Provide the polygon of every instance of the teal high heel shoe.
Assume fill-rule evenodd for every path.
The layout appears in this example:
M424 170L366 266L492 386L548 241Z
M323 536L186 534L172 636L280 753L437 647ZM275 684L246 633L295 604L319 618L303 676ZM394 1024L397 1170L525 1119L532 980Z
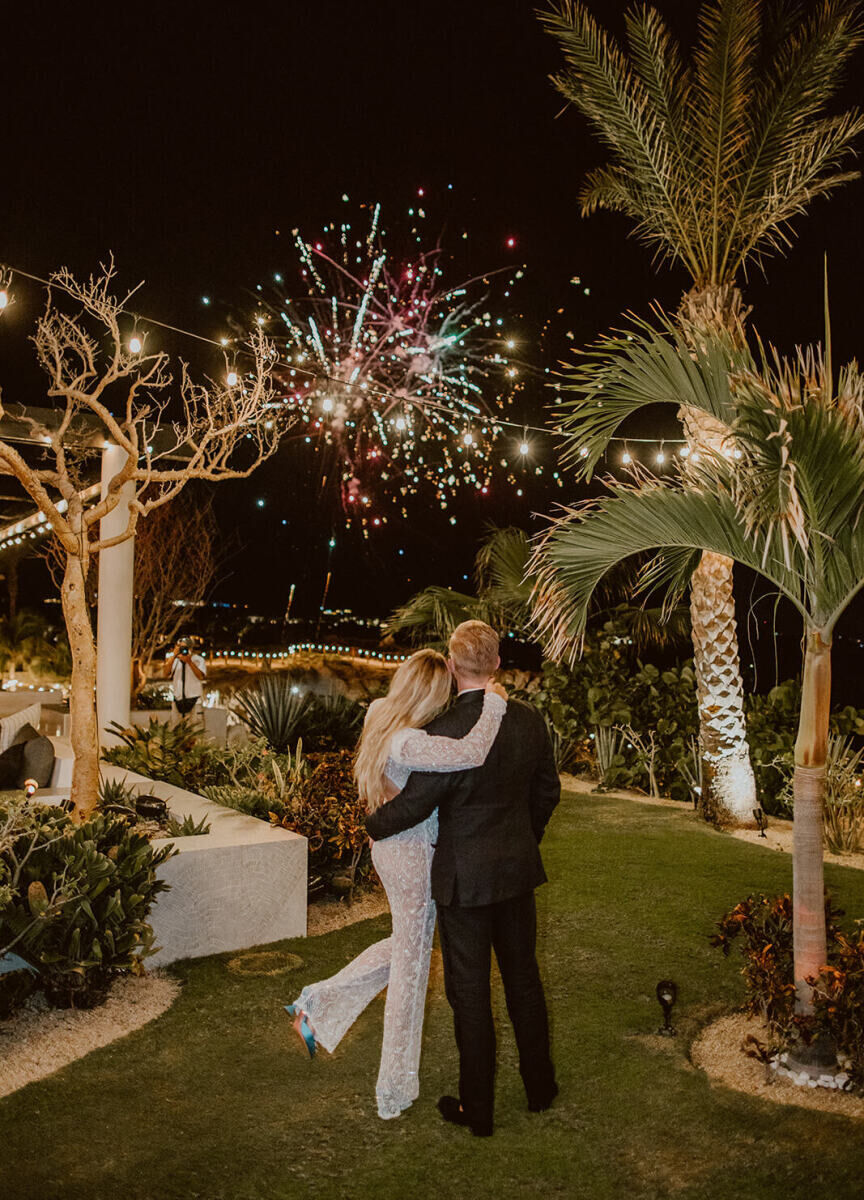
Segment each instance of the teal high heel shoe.
M305 1013L294 1004L284 1005L286 1013L296 1020L298 1016L302 1018L299 1025L298 1030L307 1048L310 1058L314 1058L317 1050L317 1046L314 1035L310 1027Z

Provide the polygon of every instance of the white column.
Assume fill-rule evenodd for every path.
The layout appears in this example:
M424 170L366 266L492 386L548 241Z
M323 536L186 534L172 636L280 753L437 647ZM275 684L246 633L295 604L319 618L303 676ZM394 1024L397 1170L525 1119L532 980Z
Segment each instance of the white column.
M96 696L100 740L103 745L117 744L119 739L105 731L112 720L128 727L130 715L132 621L134 581L134 538L130 537L118 545L102 551L99 556L97 637L97 681ZM100 538L105 539L121 534L127 526L130 500L134 495L134 483L128 483L122 489L120 502L100 523ZM126 454L119 446L108 445L102 455L102 494L104 498L110 480L116 476L126 462Z

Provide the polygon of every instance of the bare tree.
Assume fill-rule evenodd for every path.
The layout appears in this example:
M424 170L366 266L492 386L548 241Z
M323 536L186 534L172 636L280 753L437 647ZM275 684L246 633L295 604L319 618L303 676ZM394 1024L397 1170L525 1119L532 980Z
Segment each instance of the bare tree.
M95 701L96 647L85 591L95 555L132 537L140 520L175 498L192 478L215 481L244 478L276 450L284 424L281 407L276 404L272 381L276 347L258 329L249 336L247 369L226 362L223 380L194 381L185 362L172 378L167 353L146 353L146 337L127 308L132 292L120 298L113 290L115 271L112 261L86 282L79 282L65 267L50 276L45 307L32 338L39 362L48 377L47 393L54 408L49 421L20 410L10 414L27 423L45 447L40 462L34 465L12 444L0 438L0 467L17 478L52 527L64 561L60 596L73 659L70 695L71 735L75 765L71 798L79 815L93 808L98 792L99 740ZM123 462L94 503L86 503L94 455L111 444L123 450ZM122 503L128 503L128 519L119 534L101 538L100 522Z
M184 494L156 511L140 525L135 544L135 593L133 609L133 658L140 664L142 676L146 673L159 647L176 639L210 591L216 577L218 532L210 501Z

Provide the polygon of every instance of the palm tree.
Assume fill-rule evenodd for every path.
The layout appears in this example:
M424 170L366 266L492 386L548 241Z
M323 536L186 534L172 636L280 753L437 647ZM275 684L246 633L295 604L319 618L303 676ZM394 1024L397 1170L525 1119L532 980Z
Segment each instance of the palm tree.
M863 37L859 0L813 0L804 13L799 5L775 6L767 20L763 0L706 0L700 9L697 41L689 62L656 8L635 5L626 15L627 54L606 34L579 0L560 0L540 17L561 46L566 65L552 83L586 117L609 152L610 162L587 176L580 197L583 216L602 208L623 213L634 223L637 236L654 249L659 259L680 264L690 276L691 289L682 302L680 314L698 329L739 330L746 314L737 282L749 266L790 245L794 218L805 212L815 197L828 194L858 174L844 167L864 120L855 109L827 118L824 110L837 91L848 63ZM706 787L719 803L729 804L729 782L735 779L734 807L751 809L756 788L744 738L743 702L730 561L707 552L692 578L691 608ZM707 413L694 408L679 413L691 450L720 450L724 434ZM573 407L570 432L577 432L580 402ZM717 773L726 784L725 794L718 794Z
M519 527L491 528L475 559L476 595L458 592L442 586L430 586L419 592L392 614L386 625L386 634L408 631L414 642L435 641L444 649L456 625L468 619L484 620L503 633L509 631L524 632L528 624L533 581L525 577L531 552L528 536Z
M532 595L535 581L530 571L531 547L527 534L517 527L491 527L475 559L475 596L437 585L426 587L393 613L386 625L386 633L407 632L415 644L433 644L445 650L451 634L458 624L469 619L485 620L501 633L511 632L530 637ZM678 606L668 613L621 599L631 593L635 576L631 569L612 573L597 595L598 603L592 609L591 617L599 623L613 618L631 639L637 652L649 647L661 648L686 640L690 632L686 610Z
M642 572L642 588L662 588L669 604L682 595L703 551L722 555L763 575L801 614L805 632L804 673L794 772L794 870L795 978L799 1011L810 1009L809 980L826 961L821 811L825 780L830 701L831 645L836 623L864 584L864 380L854 362L840 373L835 390L829 353L804 352L792 363L711 338L693 359L691 347L678 346L680 368L675 385L683 405L706 408L710 394L723 404L731 403L729 373L734 373L735 415L728 455L709 453L689 468L687 481L642 480L641 485L615 484L609 496L566 511L551 527L535 555L538 630L557 656L571 652L583 634L591 595L610 568L630 556L652 550L659 553ZM654 338L635 338L629 350L630 368L644 389L669 387L665 366L657 364Z

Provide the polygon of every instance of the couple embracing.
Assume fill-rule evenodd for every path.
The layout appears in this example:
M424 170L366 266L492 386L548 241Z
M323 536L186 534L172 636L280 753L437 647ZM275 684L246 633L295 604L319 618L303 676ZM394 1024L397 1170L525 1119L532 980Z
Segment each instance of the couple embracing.
M500 664L498 635L482 621L466 621L453 632L447 658L433 650L418 651L396 670L388 695L373 702L368 711L354 769L361 796L366 802L373 863L387 893L392 916L392 936L373 944L332 978L305 987L288 1011L312 1055L319 1045L331 1052L370 1001L387 986L381 1064L376 1090L379 1116L397 1118L419 1095L418 1070L430 956L437 912L447 998L452 1008L459 1059L459 1096L442 1096L437 1105L445 1121L470 1128L477 1137L493 1134L495 1043L490 987L491 955L494 949L517 1042L520 1070L531 1112L548 1109L558 1091L550 1055L547 1011L536 959L536 915L534 889L546 880L538 845L561 794L550 739L541 716L532 706L508 699L493 677ZM459 694L448 708L454 679Z

